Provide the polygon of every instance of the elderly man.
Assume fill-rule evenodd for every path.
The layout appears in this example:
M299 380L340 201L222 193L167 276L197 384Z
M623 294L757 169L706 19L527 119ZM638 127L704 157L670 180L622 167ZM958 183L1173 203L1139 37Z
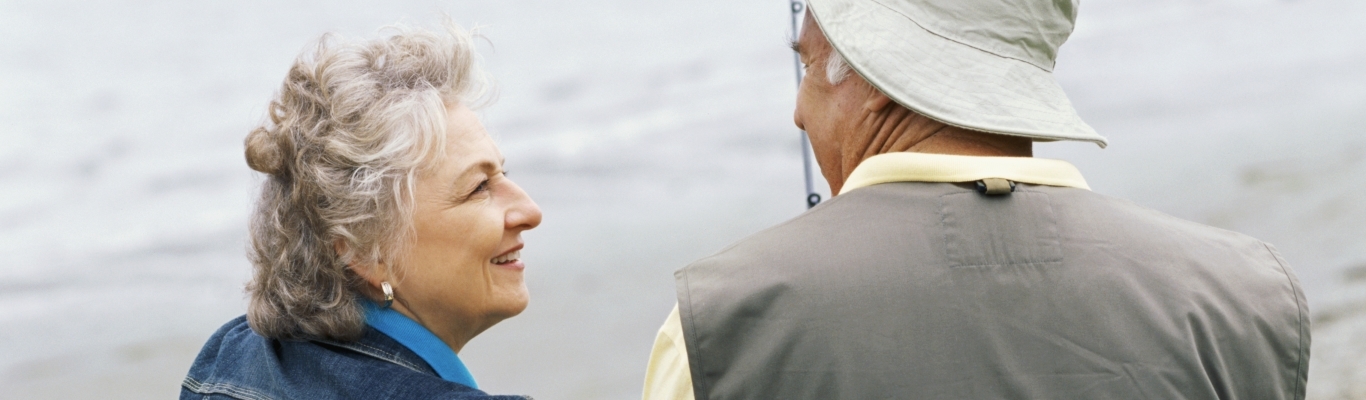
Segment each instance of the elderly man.
M1031 158L1033 141L1075 140L1107 143L1079 118L1051 75L1057 49L1071 33L1076 11L1074 0L811 0L796 48L809 72L798 93L795 122L809 133L822 172L837 196L790 221L757 234L676 272L678 305L661 328L646 375L646 399L968 399L1298 399L1304 397L1309 353L1308 311L1300 286L1291 270L1269 245L1239 234L1191 223L1090 191L1080 173L1066 162Z

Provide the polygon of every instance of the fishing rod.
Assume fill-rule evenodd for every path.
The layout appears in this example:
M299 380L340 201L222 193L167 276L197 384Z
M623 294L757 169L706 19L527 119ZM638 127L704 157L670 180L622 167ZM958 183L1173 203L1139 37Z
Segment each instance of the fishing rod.
M808 209L813 207L821 202L821 195L815 191L812 171L811 146L807 133L801 129L800 136L806 197ZM801 0L790 0L792 36L793 40L798 40L799 19L802 18L805 7ZM800 56L795 50L793 54L796 74L796 81L799 91L803 75L803 71Z

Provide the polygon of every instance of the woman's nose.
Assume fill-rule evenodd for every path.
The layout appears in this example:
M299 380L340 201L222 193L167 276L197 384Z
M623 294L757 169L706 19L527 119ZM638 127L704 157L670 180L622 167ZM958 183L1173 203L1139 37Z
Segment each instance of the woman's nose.
M505 229L514 230L527 230L535 228L541 223L542 215L541 211L538 205L531 199L527 193L514 183L508 182L511 183L513 195L512 201L505 215Z

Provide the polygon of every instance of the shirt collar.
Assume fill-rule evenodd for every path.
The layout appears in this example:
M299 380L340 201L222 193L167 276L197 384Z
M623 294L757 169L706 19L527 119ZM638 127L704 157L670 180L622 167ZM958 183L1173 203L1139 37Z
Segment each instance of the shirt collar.
M477 385L472 375L455 352L434 334L413 320L391 308L381 308L372 301L362 300L367 324L413 351L433 368L442 379L478 389Z
M1066 161L1025 157L991 157L952 155L906 152L896 152L876 155L861 162L850 175L841 189L841 194L863 187L890 182L970 182L988 178L1000 178L1022 183L1077 188L1089 190L1089 186L1076 168Z

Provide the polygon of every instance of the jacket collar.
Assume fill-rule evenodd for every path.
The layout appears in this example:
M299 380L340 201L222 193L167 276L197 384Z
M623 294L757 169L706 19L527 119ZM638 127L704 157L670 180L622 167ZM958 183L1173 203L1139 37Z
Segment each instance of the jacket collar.
M371 301L362 300L367 324L375 330L386 335L420 357L442 379L477 389L478 387L472 375L455 352L435 335L418 323L391 308L381 308ZM407 366L413 363L404 361L396 357L387 357L348 347L359 352ZM373 349L378 352L383 349Z

